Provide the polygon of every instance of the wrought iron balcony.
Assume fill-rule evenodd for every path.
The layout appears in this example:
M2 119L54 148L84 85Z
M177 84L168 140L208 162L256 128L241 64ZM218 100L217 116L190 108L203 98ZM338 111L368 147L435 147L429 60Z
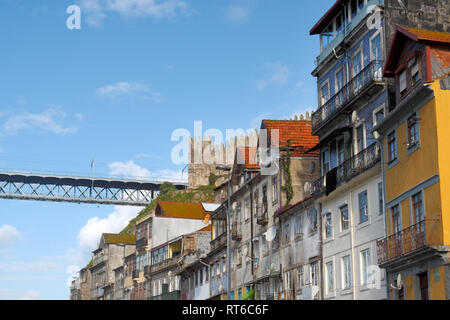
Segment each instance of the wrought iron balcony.
M336 168L331 170L336 170L336 188L344 183L349 181L372 167L381 160L381 153L379 147L377 143L374 143L362 151L344 162ZM317 180L313 184L312 191L312 195L317 196L321 195L326 192L326 186L327 180L326 176L323 176Z
M156 264L151 265L149 273L149 275L151 275L164 269L177 264L177 262L180 258L180 257L179 253L171 258L167 259Z
M335 118L341 111L345 110L352 105L362 97L362 93L367 92L367 89L378 83L382 84L382 72L383 68L382 61L373 60L364 69L351 79L348 83L326 102L315 112L312 115L312 134L315 135L318 131L320 129L331 120Z
M439 220L424 220L403 230L392 235L377 241L377 245L378 263L380 264L385 263L413 252L419 249L434 245L439 245L439 241L440 233L438 229L439 225Z
M108 260L107 259L104 255L103 255L101 255L93 259L93 266L95 266Z
M232 225L232 232L231 236L233 240L241 240L242 238L241 224L239 222L235 221Z
M218 249L219 247L226 246L227 240L227 233L225 232L223 233L210 242L211 250L212 251Z
M132 275L132 279L135 280L139 279L139 270L137 269L135 270L133 270Z

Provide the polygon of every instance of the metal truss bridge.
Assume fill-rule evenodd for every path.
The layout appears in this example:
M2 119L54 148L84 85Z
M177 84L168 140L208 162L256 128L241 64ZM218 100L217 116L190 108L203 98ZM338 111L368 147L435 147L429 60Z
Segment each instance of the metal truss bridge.
M111 178L96 178L68 176L32 174L13 172L4 172L0 171L0 198L27 200L55 201L64 202L83 203L106 204L137 206L146 206L156 197L159 187L163 182L152 181L126 180ZM187 187L187 183L173 183L177 189L183 189Z

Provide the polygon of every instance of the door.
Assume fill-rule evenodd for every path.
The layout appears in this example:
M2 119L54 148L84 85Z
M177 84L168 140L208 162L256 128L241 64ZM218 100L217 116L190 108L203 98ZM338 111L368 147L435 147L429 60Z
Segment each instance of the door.
M423 274L419 274L419 280L420 288L421 300L429 300L428 295L428 282L427 273L421 273Z

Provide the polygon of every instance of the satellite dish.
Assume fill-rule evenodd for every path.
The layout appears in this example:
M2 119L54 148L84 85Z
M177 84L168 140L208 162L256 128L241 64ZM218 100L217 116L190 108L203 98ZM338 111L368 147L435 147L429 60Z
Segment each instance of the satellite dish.
M222 284L221 286L220 284L219 288L219 292L223 292L223 288L224 289Z
M232 209L235 210L236 210L237 204L238 203L234 202L232 204Z
M270 270L271 272L275 272L275 266L273 262L270 266Z
M270 228L264 233L264 235L267 241L271 242L272 241L273 241L276 235L276 227L274 226Z
M354 124L359 121L359 118L356 111L353 111L351 117L352 124Z
M380 136L381 135L377 132L379 131L373 131L373 135L375 139L378 139Z
M311 182L306 182L304 186L304 191L306 194L310 194L311 192L312 186Z
M398 289L400 290L403 286L403 282L401 274L399 273L397 277L397 279L396 284Z
M244 252L244 256L247 256L248 254L248 247L245 247Z
M173 276L172 275L172 271L169 271L168 274L169 277Z

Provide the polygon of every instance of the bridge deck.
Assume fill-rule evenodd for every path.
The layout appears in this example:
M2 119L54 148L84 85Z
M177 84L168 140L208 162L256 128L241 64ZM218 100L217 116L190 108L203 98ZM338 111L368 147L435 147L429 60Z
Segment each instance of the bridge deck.
M126 179L67 176L38 174L13 172L0 172L0 198L30 200L55 201L60 201L80 203L93 203L138 206L143 206L147 205L155 198L160 186L163 182L155 181L146 181ZM187 183L173 183L177 189L182 189L187 187Z

